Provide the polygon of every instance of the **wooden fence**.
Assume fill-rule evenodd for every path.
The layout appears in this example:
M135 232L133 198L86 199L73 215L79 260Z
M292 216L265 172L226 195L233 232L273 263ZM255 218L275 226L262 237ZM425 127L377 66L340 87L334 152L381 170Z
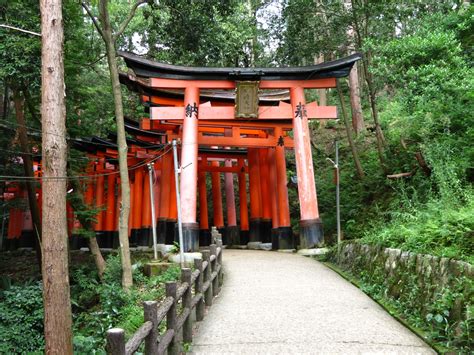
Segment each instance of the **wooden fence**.
M194 308L196 312L196 321L202 321L204 317L205 307L211 307L214 297L219 293L222 282L222 245L212 244L209 251L202 251L203 259L194 259L195 271L185 268L181 270L181 282L179 286L177 282L166 282L166 298L159 304L155 301L147 301L143 304L145 322L131 337L126 343L125 338L125 331L120 328L113 328L107 331L107 352L114 355L129 355L135 353L143 342L145 343L145 354L166 354L172 355L181 353L179 335L182 329L182 339L184 343L192 343L192 320L191 314ZM166 319L166 331L160 335L158 328L161 322ZM181 299L181 310L178 315L178 304Z

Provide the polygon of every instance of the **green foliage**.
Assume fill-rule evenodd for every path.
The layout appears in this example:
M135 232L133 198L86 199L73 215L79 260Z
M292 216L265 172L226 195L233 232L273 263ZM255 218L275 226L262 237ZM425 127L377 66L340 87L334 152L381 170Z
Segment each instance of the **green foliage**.
M140 256L134 256L133 272L134 286L128 293L121 288L121 278L122 274L120 256L111 254L107 259L107 265L102 284L100 283L96 272L84 267L76 269L71 275L71 295L76 311L74 317L74 340L75 350L87 353L88 349L96 349L98 354L102 354L105 348L105 332L112 327L122 327L128 336L134 333L143 323L143 301L150 300L162 300L165 294L164 289L164 282L178 280L180 276L180 266L172 266L163 274L150 278L143 276L143 260L150 258L146 255Z
M43 311L42 288L41 283L34 283L34 284L22 286L11 286L9 290L0 292L0 353L4 354L19 353L41 353L44 347L43 328Z
M471 334L473 325L472 300L474 289L474 281L466 276L460 276L450 275L447 283L442 286L435 283L429 271L423 272L415 272L415 265L411 265L412 271L405 269L393 270L389 273L384 266L383 261L370 255L361 254L348 264L341 265L344 270L354 277L353 281L367 294L384 305L387 309L422 334L427 340L442 350L460 353L468 353L472 346ZM336 246L334 247L326 257L326 261L338 263Z

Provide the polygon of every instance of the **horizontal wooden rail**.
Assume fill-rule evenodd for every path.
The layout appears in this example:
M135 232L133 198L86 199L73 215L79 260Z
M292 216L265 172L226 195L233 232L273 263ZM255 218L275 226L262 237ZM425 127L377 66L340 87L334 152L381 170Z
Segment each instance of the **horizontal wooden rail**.
M159 304L155 301L147 301L143 303L145 321L126 343L125 338L125 330L118 328L113 328L107 331L107 350L109 354L118 355L130 355L135 353L144 341L145 345L145 354L167 354L172 355L181 353L181 347L178 341L178 335L182 334L183 342L192 343L192 319L191 314L195 309L197 322L203 320L205 307L210 307L214 296L219 293L223 278L222 269L222 245L211 244L209 251L202 251L203 259L194 259L195 271L185 267L181 271L181 283L173 282L166 282L166 298ZM166 319L166 330L162 335L159 334L158 327ZM177 305L180 300L182 306L179 315Z

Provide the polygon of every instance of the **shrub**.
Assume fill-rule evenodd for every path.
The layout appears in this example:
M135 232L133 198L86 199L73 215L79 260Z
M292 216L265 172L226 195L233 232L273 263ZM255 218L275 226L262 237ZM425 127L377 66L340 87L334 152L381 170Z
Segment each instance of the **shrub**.
M44 320L42 293L42 287L40 282L31 285L21 286L13 286L8 290L0 293L0 353L4 354L19 353L42 353L44 348L43 327L43 318Z

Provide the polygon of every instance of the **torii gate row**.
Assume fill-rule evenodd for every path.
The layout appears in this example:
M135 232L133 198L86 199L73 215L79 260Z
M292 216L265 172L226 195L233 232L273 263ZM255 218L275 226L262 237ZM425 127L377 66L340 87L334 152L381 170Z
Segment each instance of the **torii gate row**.
M97 221L92 225L98 236L99 244L104 247L112 247L117 245L118 218L120 201L120 189L116 158L118 154L115 143L101 138L95 137L89 140L76 140L75 148L87 151L91 161L86 169L85 174L93 178L86 180L85 195L85 202L92 207L100 210L95 217ZM145 165L135 170L133 166L144 162L151 158L156 158L157 153L155 149L143 145L144 141L128 139L129 148L128 159L130 169L131 193L131 210L129 224L129 234L131 238L131 243L141 245L151 245L151 208L149 194L150 185ZM158 243L172 244L176 239L175 228L177 211L174 181L173 170L173 160L170 152L161 159L155 161L154 169L157 182L154 186L155 206L159 213L158 224ZM246 173L247 169L243 164L247 154L246 150L231 151L227 150L200 149L200 159L204 162L210 161L210 165L201 170L214 173L236 171L237 167L218 165L229 157L239 163L239 173ZM222 196L220 190L220 179L213 184L213 199L216 206L216 216L222 216ZM209 245L210 241L209 227L201 230L201 245ZM136 139L147 133L135 128L127 130L135 132ZM242 218L248 221L247 208L246 203L241 212ZM73 247L81 247L84 241L73 240ZM223 219L215 216L217 225L223 225ZM246 193L244 184L244 195ZM201 197L207 200L206 196ZM138 145L133 143L142 143Z
M241 121L243 116L249 125L266 123L267 121L291 124L296 163L300 209L300 247L309 248L319 245L323 240L322 226L319 214L311 151L308 117L317 118L334 115L334 108L321 108L314 103L306 105L304 89L336 88L336 78L347 76L354 63L362 57L358 54L342 59L313 66L288 68L206 68L175 66L147 60L130 53L120 52L127 65L135 73L135 77L127 76L141 90L184 90L183 104L180 108L174 104L167 107L151 107L150 129L156 120L159 125L170 123L181 123L181 165L187 168L182 170L180 183L183 230L186 250L196 250L198 246L199 225L197 221L197 198L199 165L198 156L198 145L230 147L249 147L248 161L251 199L255 194L254 200L262 202L262 207L256 202L250 208L261 211L268 205L266 197L272 197L264 191L273 185L266 182L262 184L261 175L271 178L272 174L265 173L269 165L266 161L273 160L280 139L276 134L265 138L245 136L239 131L243 128ZM200 90L236 90L236 109L229 106L215 106L200 99ZM290 104L281 102L276 106L264 106L258 104L258 90L290 90ZM199 131L200 127L212 121L219 123L215 126L231 126L230 134L225 132L223 136L207 135ZM256 148L266 139L265 149ZM254 168L262 163L262 169Z

